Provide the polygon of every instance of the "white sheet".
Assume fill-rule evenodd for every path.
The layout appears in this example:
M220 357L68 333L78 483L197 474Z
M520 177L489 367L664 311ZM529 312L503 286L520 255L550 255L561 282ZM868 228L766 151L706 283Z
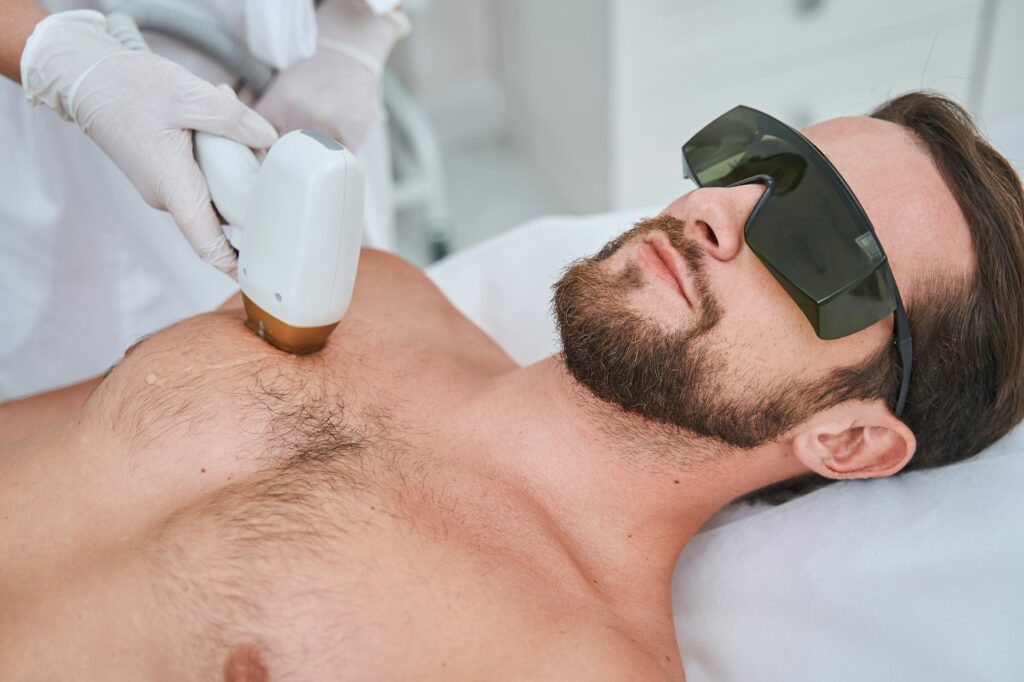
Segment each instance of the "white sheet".
M428 268L427 273L445 293L457 308L489 334L519 365L529 364L548 356L558 349L558 340L549 305L552 287L569 261L595 252L611 238L643 216L654 216L661 210L633 211L582 217L556 216L541 218L455 254Z
M732 506L719 514L689 543L676 568L673 587L676 628L688 682L920 680L1024 680L1024 429L1019 428L977 458L941 469L911 473L885 480L837 484L777 507ZM526 365L557 350L557 336L549 313L550 287L570 260L593 252L650 210L579 218L544 218L453 256L432 267L428 272L459 309L495 338L516 361Z

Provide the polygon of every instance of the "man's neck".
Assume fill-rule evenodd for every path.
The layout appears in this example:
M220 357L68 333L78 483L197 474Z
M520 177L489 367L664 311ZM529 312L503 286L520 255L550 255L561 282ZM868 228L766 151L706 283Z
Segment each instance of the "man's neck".
M786 476L777 476L783 456L777 445L740 453L713 445L687 432L646 422L598 400L570 377L557 356L497 378L465 407L471 414L458 414L460 438L471 443L473 453L487 452L486 466L493 468L498 476L518 482L529 499L554 521L580 568L597 585L609 585L609 594L629 595L629 600L648 607L668 594L673 566L681 549L713 513L738 496Z

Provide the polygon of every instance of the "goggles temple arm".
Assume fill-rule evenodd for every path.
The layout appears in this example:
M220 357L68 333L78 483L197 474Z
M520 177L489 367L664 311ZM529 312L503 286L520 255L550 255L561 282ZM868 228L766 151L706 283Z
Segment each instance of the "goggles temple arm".
M898 290L894 288L896 295L896 308L894 312L894 324L893 343L896 347L900 359L902 371L902 377L900 390L893 413L895 417L900 417L904 410L908 396L912 371L913 345L909 324ZM889 276L892 280L891 270Z

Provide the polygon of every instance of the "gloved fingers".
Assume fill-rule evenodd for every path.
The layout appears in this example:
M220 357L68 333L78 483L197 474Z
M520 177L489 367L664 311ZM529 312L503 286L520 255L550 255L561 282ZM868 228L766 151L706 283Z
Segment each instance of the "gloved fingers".
M278 134L272 125L256 112L241 102L231 87L225 84L216 87L197 78L181 94L181 105L175 122L185 128L221 135L252 148L260 149L269 147L277 140Z
M193 249L201 259L233 277L236 276L237 256L224 234L220 221L213 208L205 179L196 163L190 162L185 166L168 170L176 175L179 185L164 197L164 203Z
M334 52L321 50L313 58L301 62L279 75L256 104L256 111L275 124L282 133L301 128L311 128L332 136L351 149L356 150L360 148L377 116L379 104L379 78L362 65L343 55ZM317 97L308 97L310 92L318 93Z
M317 16L318 44L325 38L356 49L377 65L378 69L384 64L395 43L410 32L411 24L406 16L398 9L379 15L369 9L366 2L346 0L326 0L319 4L316 12Z

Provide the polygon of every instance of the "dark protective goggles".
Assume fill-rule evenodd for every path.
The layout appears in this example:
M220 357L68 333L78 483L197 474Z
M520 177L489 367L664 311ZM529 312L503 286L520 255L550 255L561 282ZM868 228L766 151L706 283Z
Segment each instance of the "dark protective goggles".
M764 184L765 190L743 227L746 243L800 308L819 338L829 340L851 335L894 313L893 338L902 367L902 385L893 413L899 418L905 406L912 368L912 339L904 308L885 254L866 213L838 171L818 149L799 132L765 113L740 105L712 121L682 146L684 177L690 178L700 187L731 187L754 183Z

